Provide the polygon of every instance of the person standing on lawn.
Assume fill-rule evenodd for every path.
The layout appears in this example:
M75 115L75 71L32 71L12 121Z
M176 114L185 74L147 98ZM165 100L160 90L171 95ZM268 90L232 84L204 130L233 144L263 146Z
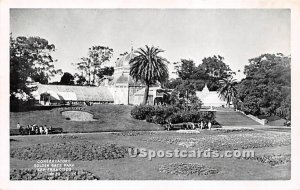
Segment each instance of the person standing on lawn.
M46 125L44 127L44 132L47 136L48 134L48 129Z
M30 135L31 130L29 125L27 125L26 130L26 134Z
M35 126L35 134L38 135L39 134L39 130L38 126Z
M211 127L212 125L210 121L208 123L208 129L211 130Z
M18 129L20 134L22 135L22 132L23 134L22 128L19 122L17 124L17 129Z
M203 121L201 121L200 126L201 128L200 129L202 130L204 126L203 123Z
M35 128L33 124L31 127L31 134L35 134Z
M41 134L43 134L43 128L42 124L39 128L40 135Z
M17 129L21 129L19 128L21 127L18 121L17 125Z

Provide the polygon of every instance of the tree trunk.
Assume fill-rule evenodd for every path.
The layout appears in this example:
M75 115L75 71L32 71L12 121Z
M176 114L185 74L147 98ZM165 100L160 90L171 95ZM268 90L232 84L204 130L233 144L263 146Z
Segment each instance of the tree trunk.
M88 82L90 87L91 83L91 74L89 70L88 76L89 80L90 81Z
M92 84L95 85L95 74L93 74L93 77Z
M146 105L147 103L149 92L149 85L146 85L144 96L144 99L142 105Z

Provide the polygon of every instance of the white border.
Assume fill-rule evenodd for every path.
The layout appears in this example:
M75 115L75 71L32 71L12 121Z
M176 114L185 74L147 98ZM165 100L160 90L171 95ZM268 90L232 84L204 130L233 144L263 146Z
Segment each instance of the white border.
M154 0L150 1L134 0L117 0L113 1L105 0L100 1L92 0L16 0L0 0L0 24L1 28L0 43L1 45L0 52L0 120L1 124L0 129L0 140L1 152L0 161L1 165L0 174L0 189L66 189L97 189L95 188L115 189L119 188L126 189L150 189L163 190L171 188L174 189L231 189L229 190L239 189L300 189L300 171L299 157L300 149L299 139L300 135L299 116L300 101L295 98L300 97L298 88L300 77L299 73L300 69L300 59L299 55L300 37L300 20L300 0L203 0L199 1L193 0L173 0ZM138 181L134 180L130 181L45 181L9 181L9 97L8 99L9 91L9 8L178 8L201 9L206 8L235 9L237 8L258 9L264 8L269 9L278 9L286 8L291 9L291 22L292 26L291 35L292 75L292 172L292 179L284 181L245 181L228 181L214 180L184 181L178 180L166 181Z

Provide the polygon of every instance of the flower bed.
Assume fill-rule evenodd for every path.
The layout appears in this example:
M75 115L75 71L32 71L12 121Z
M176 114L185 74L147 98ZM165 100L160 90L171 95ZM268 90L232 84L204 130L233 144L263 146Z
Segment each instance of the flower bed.
M291 154L265 154L263 155L256 155L253 157L248 157L242 158L240 159L254 160L258 161L262 163L266 163L272 166L283 165L290 162L291 160Z
M169 164L161 165L158 170L161 172L169 174L178 175L188 176L191 175L211 175L216 174L220 171L217 169L208 167L208 166L203 165L195 163L171 163Z
M204 150L208 149L215 150L229 150L240 149L240 148L244 149L255 148L272 147L277 146L290 145L290 134L282 134L268 133L268 136L264 133L230 133L226 134L222 134L208 135L195 138L187 138L175 136L165 137L152 137L145 140L145 141L156 142L179 145L180 147L184 142L191 143L195 144L195 147Z
M155 134L155 133L147 131L128 131L126 132L112 133L113 135L122 136L136 136L147 135L151 135Z
M124 146L118 146L114 144L109 144L101 145L93 144L87 141L83 141L79 142L54 143L40 144L18 148L12 148L10 152L10 158L16 158L24 160L29 160L52 159L68 159L72 161L81 160L81 161L94 160L116 159L125 157L128 153L128 147Z
M254 129L252 128L233 128L229 129L223 128L217 128L212 130L219 131L224 133L237 132L243 132L250 131L254 131Z
M88 171L82 170L76 170L60 172L56 172L51 174L50 172L42 171L38 171L35 169L15 169L15 168L10 170L10 180L100 180L100 177L99 177Z
M54 139L56 138L59 139L76 139L81 138L81 137L74 135L66 135L63 134L59 135L53 135L49 137Z
M178 133L189 134L197 134L201 133L200 130L184 130L180 129L180 130L175 131Z

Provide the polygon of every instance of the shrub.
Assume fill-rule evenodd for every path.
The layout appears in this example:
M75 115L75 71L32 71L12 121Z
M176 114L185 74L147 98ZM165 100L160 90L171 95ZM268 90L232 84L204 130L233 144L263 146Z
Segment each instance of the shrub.
M146 117L146 121L150 123L153 123L153 117L151 115L147 115Z
M30 108L34 107L35 100L31 97L26 100L18 99L18 98L14 96L16 95L11 95L10 98L10 111L15 112L21 111L25 111L30 110Z
M201 120L201 112L193 111L186 111L188 112L183 112L182 117L183 121L186 122L192 122L196 123Z
M168 123L168 121L175 124L177 123L188 122L200 123L202 121L206 122L210 121L210 122L214 123L215 119L215 113L210 111L205 111L205 112L194 109L183 110L173 105L163 106L139 105L141 106L136 106L132 109L131 114L133 118L141 120L146 120L147 122L159 124L164 124Z
M175 124L177 123L188 122L199 123L202 121L206 122L210 121L210 122L214 123L215 116L214 112L206 112L191 110L193 111L184 111L178 112L174 114L170 117L170 122Z
M174 106L170 105L171 106L155 106L155 108L152 118L153 118L152 121L157 124L166 124L169 117L175 113L177 113L179 110L180 109Z
M162 116L153 116L152 119L153 123L160 124L162 125L167 123L166 118Z
M155 115L164 116L162 117L167 117L181 110L179 108L175 106L170 105L168 106L156 106L155 111Z
M182 123L183 122L183 118L181 114L182 113L177 113L179 112L175 113L174 114L170 116L169 121L172 123Z
M147 115L152 116L154 114L154 110L155 110L154 106L146 105L138 105L140 106L135 106L131 111L131 116L135 119L141 120L145 120Z
M210 111L206 111L204 112L200 112L202 120L201 118L201 120L206 121L204 122L209 122L209 121L213 123L215 122L215 112Z

